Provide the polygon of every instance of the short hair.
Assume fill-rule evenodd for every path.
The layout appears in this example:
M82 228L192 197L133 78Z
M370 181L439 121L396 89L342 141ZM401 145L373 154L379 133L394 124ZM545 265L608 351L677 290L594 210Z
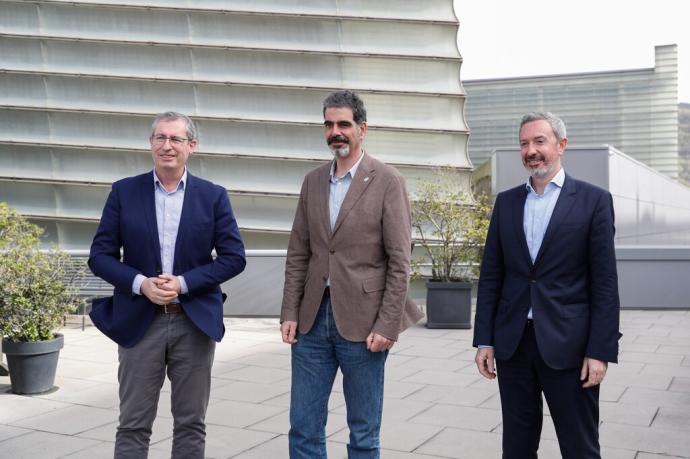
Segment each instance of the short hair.
M331 93L323 100L323 112L324 116L327 108L349 108L352 110L354 122L358 125L366 121L366 111L363 100L355 92L348 90L344 90Z
M192 119L185 115L181 113L173 111L169 111L157 114L154 119L152 125L151 135L153 135L157 126L161 121L170 122L175 121L181 119L185 121L186 127L186 135L189 140L198 140L198 132L196 127Z
M550 112L531 112L524 115L521 120L519 131L520 131L524 125L530 122L542 120L546 121L549 123L556 138L559 141L567 137L565 123L557 116Z

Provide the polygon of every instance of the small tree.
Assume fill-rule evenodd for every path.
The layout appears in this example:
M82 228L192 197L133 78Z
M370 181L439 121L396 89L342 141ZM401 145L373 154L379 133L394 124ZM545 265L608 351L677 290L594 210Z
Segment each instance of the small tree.
M31 223L5 203L0 203L0 335L12 341L39 341L52 339L56 330L61 326L67 314L82 304L83 300L76 296L76 290L71 279L67 279L69 256L56 248L46 251L41 251L40 244L41 228Z
M435 281L470 281L478 277L491 211L488 196L475 196L462 190L461 179L456 170L448 168L435 170L434 179L420 181L417 193L413 196L412 225L417 233L418 241L425 251L428 257L414 260L413 265L418 276L426 264L431 263L431 279Z

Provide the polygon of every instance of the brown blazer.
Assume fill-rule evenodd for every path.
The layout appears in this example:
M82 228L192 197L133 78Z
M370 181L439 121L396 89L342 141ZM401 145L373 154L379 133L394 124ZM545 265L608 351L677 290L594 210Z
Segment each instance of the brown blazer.
M304 179L288 247L281 317L281 322L287 320L297 321L299 333L306 334L311 329L318 311L327 280L330 276L331 303L337 329L342 336L351 341L364 341L371 331L396 341L399 333L422 318L419 308L407 296L410 269L411 243L410 206L403 178L397 170L365 154L344 200L334 227L331 232L328 206L330 162L309 172Z

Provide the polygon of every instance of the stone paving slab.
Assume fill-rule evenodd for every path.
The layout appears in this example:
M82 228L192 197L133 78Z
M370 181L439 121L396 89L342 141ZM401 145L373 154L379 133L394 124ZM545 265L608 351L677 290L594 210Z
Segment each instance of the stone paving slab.
M239 401L253 403L261 403L281 395L289 393L290 389L290 384L283 383L279 384L270 384L252 383L241 381L230 381L225 384L217 388L212 389L213 396L218 399Z
M385 459L476 458L500 458L501 432L500 400L496 381L485 380L476 373L471 345L472 330L431 330L419 325L405 332L390 354L387 365L381 457ZM622 311L621 364L611 366L601 390L601 429L602 457L609 459L690 459L690 311ZM111 458L117 422L117 347L91 326L85 330L65 328L66 343L58 367L57 390L37 396L20 396L8 393L9 378L0 376L0 457L42 459L64 457L89 459ZM207 458L287 458L290 388L290 347L281 343L276 319L227 319L227 338L217 346L208 416ZM330 459L346 458L348 437L341 377L338 373L330 400L327 445ZM170 458L172 431L168 381L162 389L149 458ZM560 454L553 425L546 409L539 458L559 458Z
M668 390L676 391L685 392L690 392L690 378L680 377L674 377L672 382Z
M251 449L276 437L276 434L270 433L253 431L217 425L207 425L206 452L206 458L227 458L240 455L243 452ZM168 439L160 443L156 444L156 449L167 451L169 457L172 446L172 439Z
M687 406L680 407L660 407L651 425L656 428L666 429L670 431L677 430L687 436L690 436L690 411Z
M281 412L285 411L285 408L260 404L225 400L209 406L207 411L206 420L206 424L213 424L230 427L243 428L269 418Z
M425 425L421 424L417 425L404 422L389 421L382 424L381 433L381 448L406 452L411 452L415 450L443 429L441 426ZM346 428L328 438L331 440L345 444L348 442L349 433Z
M118 415L117 411L79 405L72 405L65 408L54 410L41 414L19 420L10 424L16 427L19 427L41 431L69 435L75 435L84 431L110 423L117 420Z
M69 435L62 435L53 433L37 431L31 433L9 439L0 443L0 449L3 457L18 459L57 458L97 445L102 442L94 440L80 438Z
M447 426L470 430L490 432L501 424L501 412L496 410L468 407L461 407L453 405L447 405L437 404L420 414L409 419L408 423L419 424L427 424L447 427Z
M62 457L66 459L112 459L113 457L114 442L102 442L98 444ZM170 452L159 450L151 447L149 451L148 459L170 459Z
M0 425L0 442L15 437L22 435L25 435L33 431L30 429L21 428L8 425Z
M265 432L287 435L290 429L289 416L289 410L286 410L277 415L248 426L248 429ZM342 414L330 412L327 419L326 432L327 437L334 434L347 427L347 423L345 414Z
M603 422L600 427L600 441L602 445L617 448L626 448L649 453L673 455L684 457L690 457L690 435L674 430L661 429L653 427L641 427L609 422Z

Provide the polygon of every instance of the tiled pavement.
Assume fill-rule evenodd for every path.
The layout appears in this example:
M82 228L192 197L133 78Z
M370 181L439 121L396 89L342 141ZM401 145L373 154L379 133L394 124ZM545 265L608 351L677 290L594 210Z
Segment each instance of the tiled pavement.
M500 458L501 415L496 383L482 379L474 369L471 330L430 330L419 325L405 332L389 357L386 378L386 391L382 437L382 458L401 459L446 458L481 459ZM602 388L600 437L605 459L690 458L690 311L622 311L623 336L620 364L611 366ZM63 329L66 345L60 357L56 391L36 397L9 394L9 378L0 376L0 458L111 458L117 417L116 346L90 326L84 331L78 328ZM216 350L212 395L207 418L207 456L214 458L287 458L287 443L290 372L289 347L280 342L277 321L265 319L227 319L228 334ZM338 378L331 398L327 432L330 458L346 457L347 432L341 382ZM158 419L155 423L150 458L164 458L170 455L172 421L169 408L169 390L166 384L160 402ZM540 458L560 458L552 422L545 420L540 451Z

